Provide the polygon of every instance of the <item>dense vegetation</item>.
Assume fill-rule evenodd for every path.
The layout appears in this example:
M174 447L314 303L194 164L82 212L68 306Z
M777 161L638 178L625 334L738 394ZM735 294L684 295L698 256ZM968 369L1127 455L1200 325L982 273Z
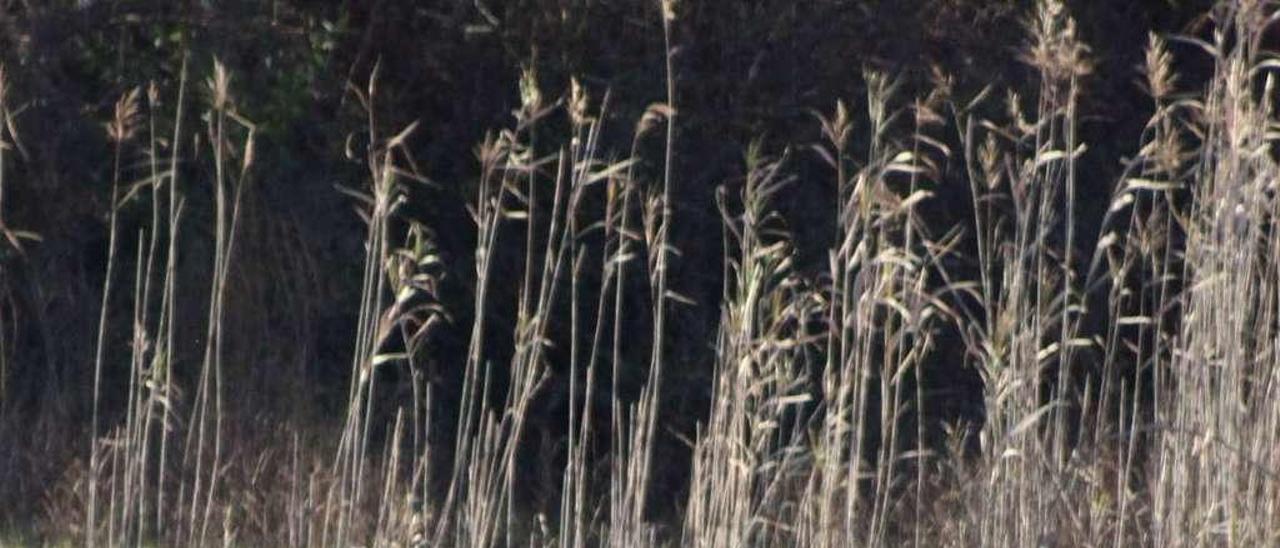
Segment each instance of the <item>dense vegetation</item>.
M595 0L268 2L0 1L0 479L0 544L177 545L536 545L875 546L1276 545L1280 538L1280 175L1272 2L1065 2L1061 0L847 0L789 1Z

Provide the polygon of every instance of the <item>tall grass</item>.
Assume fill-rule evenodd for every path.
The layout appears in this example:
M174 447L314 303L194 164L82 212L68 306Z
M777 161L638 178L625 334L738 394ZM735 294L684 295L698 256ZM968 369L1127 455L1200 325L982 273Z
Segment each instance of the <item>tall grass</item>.
M1153 113L1106 197L1087 196L1080 166L1092 157L1079 129L1093 56L1061 0L1040 0L1027 20L1022 60L1038 80L1031 89L987 89L962 97L961 75L934 74L931 88L909 97L895 76L865 69L863 98L815 117L821 142L802 148L751 143L735 176L713 190L722 225L721 294L682 295L678 200L696 189L680 182L679 43L682 5L665 0L655 6L663 27L666 96L642 112L625 151L610 151L605 137L614 91L592 90L574 78L562 97L550 98L534 64L523 69L513 123L480 142L470 208L476 236L473 258L445 257L437 248L434 222L408 213L415 187L435 188L411 153L428 124L389 129L379 109L380 64L354 94L367 120L347 151L367 172L359 188L340 187L365 223L364 257L346 404L335 432L289 424L257 437L246 433L235 395L249 383L227 354L229 309L246 200L251 200L256 126L237 109L229 70L214 63L200 140L186 127L187 65L179 78L170 139L160 136L163 89L125 92L107 125L112 154L107 251L94 358L88 467L71 491L81 504L65 534L87 544L470 546L846 546L1269 545L1280 542L1280 402L1275 392L1280 338L1280 239L1277 223L1273 57L1261 48L1277 10L1260 0L1221 1L1210 14L1213 38L1175 37L1189 55L1207 55L1215 68L1204 89L1185 89L1174 75L1170 40L1152 35L1140 73ZM667 400L676 366L676 306L716 307L719 319L710 371L710 409L690 437L688 492L660 493L656 475L669 435ZM200 310L179 309L178 265L189 186L208 183L212 229L208 286L188 288L206 302ZM824 184L833 234L821 274L799 267L794 223L779 205L793 184ZM980 424L958 425L942 440L932 378L947 378L946 366L972 368L983 382ZM445 408L428 364L436 329L463 316L470 320L465 360L444 366L461 381L456 409ZM448 260L474 269L469 314L446 310L440 294ZM947 184L964 184L969 202L960 226L941 227L924 206ZM178 321L205 312L199 365L175 352ZM128 358L113 340L112 307L129 301ZM6 152L16 136L0 128L0 228L18 245L3 221ZM828 178L804 182L793 163L817 160L829 167ZM1083 201L1106 199L1096 226L1085 224ZM556 397L567 403L551 425L537 406ZM204 165L204 180L178 183L183 164ZM944 333L958 336L963 354L942 357ZM0 346L0 398L6 394L7 361ZM124 265L133 265L131 300L117 296L127 285ZM661 126L661 157L644 156ZM121 216L138 217L136 236L124 233ZM0 71L0 118L10 116Z
M1010 126L994 133L977 153L973 142L965 142L967 161L981 163L981 179L971 181L975 203L975 222L983 247L979 265L983 281L979 295L985 326L969 326L971 350L975 353L984 385L986 414L981 436L989 493L975 503L983 505L976 537L982 544L1031 545L1062 542L1069 537L1063 524L1079 526L1079 517L1059 496L1075 486L1067 470L1075 441L1070 438L1081 396L1073 387L1073 355L1091 343L1078 337L1079 319L1084 312L1074 255L1076 184L1076 164L1086 148L1077 140L1079 80L1089 72L1086 47L1078 41L1073 21L1060 2L1045 1L1027 25L1031 36L1025 61L1039 73L1040 84L1027 119L1022 97L1012 92L1007 98ZM972 121L961 114L968 138L973 136ZM989 201L1009 201L992 208Z
M1233 546L1275 543L1280 520L1275 473L1279 464L1277 419L1280 405L1274 393L1277 369L1277 253L1280 243L1275 227L1277 165L1271 153L1275 137L1273 61L1259 49L1274 9L1258 1L1219 6L1213 13L1217 28L1210 43L1199 43L1214 59L1214 77L1200 100L1187 106L1201 116L1193 128L1201 143L1189 172L1195 181L1185 227L1185 290L1173 354L1163 383L1170 394L1169 403L1158 408L1154 419L1161 432L1153 470L1155 475L1153 539L1167 545L1215 542Z

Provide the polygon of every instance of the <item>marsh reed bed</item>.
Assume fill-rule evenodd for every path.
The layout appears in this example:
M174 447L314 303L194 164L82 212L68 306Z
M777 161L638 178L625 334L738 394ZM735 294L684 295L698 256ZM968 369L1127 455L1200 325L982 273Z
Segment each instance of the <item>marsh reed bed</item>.
M1144 65L1133 73L1149 97L1149 119L1126 155L1106 195L1085 193L1081 177L1095 145L1082 138L1082 97L1096 59L1061 0L1039 0L1026 16L1020 55L1035 84L1016 89L956 85L965 77L937 66L921 92L904 92L899 76L865 68L863 91L813 113L816 142L776 146L764 139L742 144L741 175L706 189L720 218L719 293L694 294L680 281L682 197L693 182L680 179L681 75L676 67L683 2L661 0L652 7L664 30L666 93L628 122L611 113L612 98L627 91L572 80L558 96L526 65L510 125L493 130L475 148L476 177L465 183L431 180L414 154L416 140L430 138L431 120L390 128L379 107L386 76L378 65L348 92L367 122L347 137L346 155L365 171L362 184L338 185L366 229L350 365L341 413L262 424L246 395L261 374L226 348L239 331L227 311L255 271L240 255L266 212L254 207L258 126L243 112L234 74L216 61L207 76L183 66L174 90L152 85L123 92L105 126L111 150L108 232L98 317L80 327L96 331L89 423L76 432L78 458L43 496L36 522L14 542L132 545L447 546L1097 546L1266 546L1280 543L1280 250L1275 74L1280 63L1264 46L1280 11L1263 0L1218 1L1199 34L1149 37ZM799 183L823 185L832 237L818 271L799 267L795 225L778 202ZM422 188L463 187L475 233L472 256L446 256L437 245L443 227L413 213ZM40 244L39 235L5 225L5 166L22 159L16 103L0 73L0 227L11 250ZM704 367L709 406L688 433L671 427L673 370ZM718 312L709 363L690 364L672 350L684 309ZM968 370L981 379L981 414L957 418L935 384L945 368ZM209 240L203 286L179 285L185 232ZM962 185L964 221L943 227L927 213L943 185ZM445 325L468 333L463 360L439 361L436 335ZM467 269L469 310L449 309L445 278ZM1212 66L1203 83L1179 78L1175 50ZM180 354L179 325L199 325L199 353ZM689 472L675 489L657 471L675 465ZM1105 204L1100 222L1081 222L1087 204ZM824 167L817 181L794 164L815 159ZM12 366L0 346L0 396ZM663 439L676 440L685 452L663 451ZM441 367L461 382L441 384Z

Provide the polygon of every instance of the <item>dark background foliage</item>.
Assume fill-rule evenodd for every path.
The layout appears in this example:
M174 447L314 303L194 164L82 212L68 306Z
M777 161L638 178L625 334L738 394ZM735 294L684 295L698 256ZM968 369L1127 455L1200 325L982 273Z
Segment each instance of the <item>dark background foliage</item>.
M415 187L406 215L431 226L447 266L445 305L455 320L430 348L433 376L448 407L469 334L475 229L466 211L478 169L473 150L487 132L509 126L519 102L519 68L535 66L544 96L559 97L576 75L597 99L610 92L604 142L615 157L626 152L636 122L647 105L665 99L664 46L657 0L348 0L342 3L307 0L0 0L0 59L8 70L22 152L9 155L5 222L43 237L19 250L0 246L0 310L10 371L0 401L0 418L38 417L75 425L89 413L93 345L106 251L111 156L102 125L119 94L153 81L160 87L163 107L171 109L185 59L198 102L215 56L230 67L240 110L260 127L257 165L229 290L230 357L246 388L236 404L247 419L289 413L333 417L344 401L359 288L364 226L334 185L360 186L364 168L344 157L348 137L362 128L362 115L346 85L364 86L375 64L382 75L376 111L387 129L422 122L410 145L431 185ZM795 148L787 168L799 178L778 204L798 245L801 269L816 278L826 267L825 252L832 238L830 173L805 146L820 140L814 111L830 112L837 99L860 103L864 67L901 75L905 100L926 93L934 66L954 75L961 96L988 85L1032 91L1036 82L1018 59L1028 2L1017 0L684 0L673 36L679 107L675 177L679 183L674 238L682 253L671 273L675 290L706 306L675 307L669 362L678 364L664 402L664 451L686 451L674 434L689 433L708 407L711 352L719 312L721 221L713 202L715 186L741 177L743 149L757 139L771 152ZM1082 0L1070 3L1096 67L1085 83L1083 141L1092 143L1079 188L1084 217L1099 217L1122 156L1150 112L1136 78L1147 33L1193 32L1207 0ZM192 194L182 245L179 288L188 321L179 324L182 359L198 362L212 233L206 169L192 158L182 168ZM21 451L49 442L27 421L0 451L0 501L25 500L76 454L74 446L35 467ZM942 343L937 377L926 381L950 416L974 415L981 387ZM962 221L968 206L965 186L943 179L926 211L939 231ZM124 249L129 251L148 208L135 202L124 210ZM653 138L641 147L641 172L653 175L661 166L661 142ZM110 348L122 356L127 345L127 306L119 306ZM119 359L108 362L105 394L121 394L127 365ZM514 323L513 310L495 310L495 333ZM555 418L564 406L546 397L540 415ZM510 257L498 279L517 279L519 262ZM683 470L663 470L663 482L678 488ZM514 302L513 284L500 285L497 302ZM0 517L18 519L29 506L0 510ZM1196 63L1184 61L1180 70L1194 82ZM185 115L193 125L204 107L196 104ZM499 336L490 353L509 352Z

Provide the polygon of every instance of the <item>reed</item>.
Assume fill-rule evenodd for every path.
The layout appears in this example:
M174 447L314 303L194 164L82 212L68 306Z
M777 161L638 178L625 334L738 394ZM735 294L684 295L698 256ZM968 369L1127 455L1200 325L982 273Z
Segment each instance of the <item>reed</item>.
M189 128L188 67L184 60L172 106L157 84L123 93L106 126L111 155L106 258L96 328L86 460L49 499L76 501L60 540L96 545L624 546L812 546L1271 545L1280 542L1280 400L1277 396L1280 290L1274 57L1263 48L1277 8L1257 0L1223 0L1210 12L1211 38L1150 36L1139 73L1151 114L1105 196L1089 196L1081 168L1095 156L1080 132L1095 61L1064 1L1038 0L1027 18L1020 59L1037 80L1026 88L968 90L941 68L915 89L901 76L864 68L862 96L815 115L816 143L751 142L715 189L699 189L680 166L704 160L685 149L680 44L697 6L664 0L646 6L662 24L664 94L617 136L616 91L573 77L558 97L534 58L521 70L514 118L475 147L475 177L464 185L476 239L469 257L449 256L440 246L443 226L410 206L458 190L428 178L412 152L433 128L385 111L382 64L349 92L364 121L347 139L347 157L363 168L359 186L338 186L364 222L364 250L344 406L332 422L301 411L275 425L248 406L256 378L232 349L245 245L262 243L252 224L258 126L245 117L230 70L215 60L204 88L203 127ZM712 191L720 223L719 294L686 295L682 199ZM832 229L821 273L801 266L797 227L784 198L801 184L821 185L831 205L820 213ZM982 414L969 424L941 425L945 404L932 379L949 377L945 367L967 367L982 379ZM672 386L690 366L709 372L709 408L688 437L672 428ZM19 149L9 85L0 69L0 229L14 250L37 238L5 224L6 169ZM708 364L682 359L679 307L699 307L719 315ZM690 448L687 491L664 493L659 478L671 442ZM186 242L208 235L207 285L178 283ZM958 183L966 201L957 227L928 217L939 190ZM465 317L466 353L456 364L438 359L436 333ZM1174 69L1184 47L1213 66L1203 89L1186 83ZM4 310L0 310L0 420L8 416L9 370ZM197 356L184 355L180 322L200 317ZM449 310L451 283L466 286L469 311ZM1099 220L1088 218L1086 200L1106 201ZM442 394L444 376L458 379L458 394Z

